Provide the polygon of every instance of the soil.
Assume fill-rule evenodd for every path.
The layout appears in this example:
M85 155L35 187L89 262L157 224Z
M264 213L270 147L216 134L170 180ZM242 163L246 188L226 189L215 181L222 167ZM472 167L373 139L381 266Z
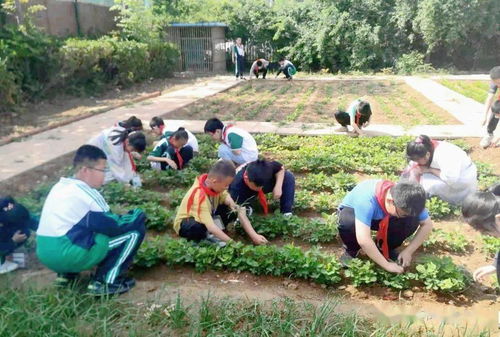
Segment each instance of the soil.
M223 120L249 120L283 122L290 121L309 123L318 122L335 124L333 113L338 109L345 110L353 99L360 97L370 102L373 112L371 124L396 124L408 127L417 125L436 124L461 124L455 118L412 89L403 82L395 80L369 81L343 80L345 81L258 81L244 82L237 87L220 94L199 101L187 107L172 112L169 116L173 119L207 119L215 115ZM290 119L292 114L296 119Z
M140 83L124 89L116 88L95 96L79 97L62 94L36 102L28 103L14 111L1 114L0 132L1 138L9 136L18 136L31 131L39 127L59 123L66 120L95 111L129 104L139 97L158 92L164 93L175 90L181 89L199 81L203 81L208 78L170 78L166 79L157 79Z
M464 141L468 144L472 146L470 155L474 161L475 160L491 164L493 167L495 174L500 175L500 148L496 147L491 147L491 146L486 149L482 149L479 145L480 139L478 138L465 138Z

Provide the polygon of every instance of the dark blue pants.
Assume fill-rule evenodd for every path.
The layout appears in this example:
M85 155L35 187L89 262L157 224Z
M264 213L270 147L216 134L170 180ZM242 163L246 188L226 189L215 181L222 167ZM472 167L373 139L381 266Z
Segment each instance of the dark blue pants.
M243 77L244 67L244 62L245 64L244 57L244 56L237 55L235 67L235 74L236 78L241 77Z
M390 217L388 232L388 242L389 250L391 250L401 246L405 239L411 236L418 229L420 221L419 221L418 217L406 217L404 218ZM339 233L348 253L352 256L356 256L361 247L358 242L356 237L355 222L355 213L353 208L345 207L339 212ZM373 220L371 224L371 230L378 231L380 220ZM379 248L383 246L380 242L376 244Z
M179 232L179 236L188 239L186 240L200 241L206 238L207 234L207 230L206 226L202 223L198 222L192 217L182 220ZM237 217L235 213L230 211L229 207L226 205L220 205L216 210L214 215L220 216L223 223L226 226L231 222L235 221Z
M186 166L193 157L194 155L193 148L190 146L185 146L180 149L180 154L183 160L183 168L187 167ZM178 168L179 169L180 169L179 162L176 154L175 153L175 149L171 146L170 145L167 149L169 156L176 164ZM161 162L161 169L163 170L167 169L168 164L164 162Z

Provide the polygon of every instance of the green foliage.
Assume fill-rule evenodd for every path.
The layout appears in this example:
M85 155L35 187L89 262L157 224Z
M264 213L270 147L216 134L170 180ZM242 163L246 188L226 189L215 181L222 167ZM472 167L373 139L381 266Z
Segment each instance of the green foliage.
M430 72L434 70L430 64L424 63L424 55L413 50L410 54L404 54L400 56L396 63L396 69L399 74L408 75L419 73Z
M483 190L484 190L495 184L499 181L500 177L497 175L493 173L493 168L491 164L479 162L475 162L477 168L478 174L478 178L479 188Z
M484 103L488 95L489 87L489 82L476 80L472 81L462 80L451 80L443 79L438 81L441 84L448 88L474 100L482 104Z
M447 218L454 215L456 216L460 214L460 207L452 205L436 197L431 197L427 202L426 206L432 219L437 220Z
M466 289L472 282L472 278L470 274L461 267L455 265L449 257L427 257L415 267L418 273L418 279L423 282L426 288L432 290L447 293L460 292Z
M116 182L112 182L103 186L101 192L105 200L110 204L137 205L149 202L159 203L163 200L163 196L159 193L142 189L135 189L129 186Z
M366 261L359 259L353 259L348 263L348 268L345 272L345 276L351 279L352 282L355 287L374 284L377 280L377 274L374 268L374 265L372 261Z
M357 182L354 176L350 174L344 173L339 173L331 175L328 175L322 172L318 173L311 173L297 179L297 185L302 189L313 191L326 191L335 193L349 191L356 186Z
M483 244L483 249L488 255L493 256L499 251L500 251L500 238L488 235L482 235Z
M12 108L20 99L21 92L19 87L16 82L16 78L13 73L8 71L7 64L8 59L0 57L0 102L4 102L0 106L0 112L6 109Z
M470 243L467 239L464 234L456 230L451 232L438 229L433 229L433 230L429 238L423 243L423 247L430 248L440 248L451 252L462 253L466 252L469 247L470 247Z
M151 170L143 171L142 176L143 183L146 188L154 188L159 186L169 188L182 187L186 188L191 186L194 182L196 178L200 173L191 169L192 168L187 168L179 171L175 170L167 170L163 171Z
M35 187L31 192L26 195L16 198L16 201L20 203L26 207L30 212L33 215L39 216L40 215L46 198L54 184L55 183L44 183L46 184L41 184Z
M139 250L136 260L136 265L143 267L148 267L161 262L171 265L193 265L197 271L203 271L209 269L221 269L237 271L246 271L258 275L288 276L312 280L318 283L330 285L338 283L340 279L340 272L341 266L335 257L323 254L316 249L304 252L300 248L290 245L279 247L270 245L266 246L251 246L231 241L224 249L213 245L195 245L183 239L175 240L165 236L156 238L144 242Z

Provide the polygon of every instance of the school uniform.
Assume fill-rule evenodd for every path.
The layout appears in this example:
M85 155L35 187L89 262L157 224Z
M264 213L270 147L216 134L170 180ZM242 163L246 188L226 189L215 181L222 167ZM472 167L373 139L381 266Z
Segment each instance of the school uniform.
M477 168L465 151L453 144L443 141L434 141L434 152L430 168L441 169L439 177L427 172L416 179L423 186L429 197L436 196L443 200L456 205L460 205L468 194L473 193L477 190ZM410 162L404 173L411 172L418 165L414 162Z
M500 114L491 113L489 119L487 123L487 131L488 135L493 136L498 124L500 118ZM498 90L498 86L491 82L490 85L488 93L492 94L496 94ZM500 96L498 96L496 100L500 100Z
M185 146L189 146L192 148L193 152L199 152L199 145L196 136L192 133L189 130L185 129L188 135L188 141ZM161 138L166 138L168 139L174 132L178 130L178 127L172 124L173 123L168 123L170 124L164 126L163 131Z
M225 225L234 220L236 216L230 212L229 208L224 203L226 199L229 195L227 191L217 193L206 187L205 182L209 175L205 174L198 177L183 199L177 211L173 226L175 232L185 239L199 241L205 239L208 233L206 225L215 225L213 216L220 216Z
M283 72L287 79L292 79L292 76L296 74L297 71L295 67L290 61L286 60L285 60L283 64L280 68L276 76L277 76L282 72Z
M381 180L367 180L360 183L345 196L339 207L339 233L348 253L352 256L355 257L361 248L356 237L356 233L355 220L357 219L377 233L377 246L383 250L385 246L388 253L399 246L418 229L420 223L429 218L428 210L424 209L418 216L412 216L401 218L390 216L385 210L385 196L388 190L393 183Z
M362 117L360 113L358 113L358 109L359 105L362 101L361 99L357 99L351 103L348 108L346 112L339 110L334 114L336 121L344 127L355 124L360 128L368 120Z
M6 257L12 254L19 247L26 243L27 239L25 241L17 243L12 240L12 238L16 232L20 231L20 233L25 235L28 239L32 230L36 230L38 226L38 220L30 215L29 211L22 205L17 203L14 199L10 197L0 198L0 264L4 263ZM15 205L12 209L4 211L3 209L10 204Z
M185 146L180 149L176 149L175 147L171 145L168 138L162 138L155 146L149 155L155 157L160 157L172 159L176 164L179 171L185 167L193 157L193 148L190 146ZM171 167L165 162L159 162L151 161L151 167L156 170L165 170Z
M256 78L259 78L259 73L263 73L262 74L263 79L265 79L267 74L269 63L270 62L264 59L257 59L252 65L250 69L250 72L249 77L253 76L252 75L252 74L256 76ZM262 65L259 67L257 63L258 61L262 62Z
M235 74L236 78L241 77L239 78L243 78L244 66L245 61L244 58L245 54L244 47L243 45L239 46L236 43L233 47L233 53L235 58Z
M107 168L105 174L104 185L114 180L124 183L129 183L137 176L135 163L132 156L129 152L125 151L125 147L124 143L112 144L117 140L113 141L109 138L125 131L125 128L119 126L103 130L100 134L99 134L88 141L88 144L93 145L101 149L107 155Z
M272 174L270 177L266 177L265 181L260 191L254 191L248 187L248 178L246 175L247 166L243 167L236 175L228 190L232 198L237 204L242 205L246 204L255 200L259 200L265 214L269 213L265 194L272 192L276 183L275 174L279 172L283 167L283 165L276 161L270 162L272 169ZM282 195L280 198L280 209L281 213L291 213L293 209L295 190L295 177L290 171L286 170L283 181L282 191Z
M110 213L108 205L100 193L81 180L63 177L51 190L47 197L42 212L39 227L37 231L37 254L40 261L50 269L58 273L77 273L97 266L96 280L107 283L115 283L116 279L128 269L144 237L146 216L141 210L136 209L122 216Z
M219 158L231 160L239 165L249 162L254 161L258 159L258 152L257 145L254 138L247 131L231 125L223 127L222 134L222 144L219 146L218 153ZM231 151L240 149L241 153L237 155Z

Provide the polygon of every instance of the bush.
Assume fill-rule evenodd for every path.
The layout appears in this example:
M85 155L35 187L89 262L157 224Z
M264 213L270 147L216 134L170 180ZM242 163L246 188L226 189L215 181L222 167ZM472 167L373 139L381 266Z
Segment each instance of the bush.
M404 54L397 60L396 65L396 69L398 74L409 75L417 73L424 73L434 71L433 67L431 65L424 62L424 55L413 50L410 54Z
M7 66L8 58L0 58L0 112L4 111L6 108L10 108L16 104L19 100L20 96L20 89L17 83L16 84L16 79L13 73L8 71Z

